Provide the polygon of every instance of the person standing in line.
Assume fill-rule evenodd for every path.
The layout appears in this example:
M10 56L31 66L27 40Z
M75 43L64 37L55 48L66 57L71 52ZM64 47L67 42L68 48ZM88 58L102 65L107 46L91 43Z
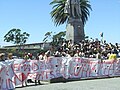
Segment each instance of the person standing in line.
M39 64L39 60L43 60L43 54L42 56L43 51L42 53L37 53L36 57L36 61L37 59ZM41 84L40 80L36 80L35 78L35 85L37 85L37 82L40 86Z
M44 60L44 57L45 53L43 52L41 52L38 57L40 61L41 60Z
M117 56L114 51L111 51L111 54L109 56L109 60L117 60Z
M7 79L5 74L7 73L7 75L8 75L10 80L12 80L12 78L14 75L14 74L10 72L11 67L10 69L11 65L11 62L10 64L5 61L5 53L0 53L0 66L1 66L6 69L4 70L3 74L2 72L0 78L4 78L2 79L7 80L8 78L7 76ZM0 89L1 90L15 90L15 84L14 83L10 83L10 88L9 85L8 87L6 83L6 85L4 84L1 85ZM1 81L0 83L1 84Z
M28 53L26 51L24 55L24 60L28 60L29 58Z
M8 53L8 57L7 58L8 60L12 60L13 58L13 54L12 53Z
M79 57L79 52L81 51L77 50L76 49L74 56L75 57Z
M5 61L5 53L0 53L0 62Z

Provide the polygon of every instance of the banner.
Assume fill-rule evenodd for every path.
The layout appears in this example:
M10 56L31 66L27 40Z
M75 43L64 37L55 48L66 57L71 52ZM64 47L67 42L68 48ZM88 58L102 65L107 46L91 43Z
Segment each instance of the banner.
M12 69L13 63L14 62L2 62L4 61L0 62L0 90L7 90L12 88L13 90L15 87L15 83L13 81L14 74Z
M67 79L72 78L88 78L103 77L116 76L120 76L120 61L118 60L104 60L102 61L97 59L89 58L81 58L77 57L73 58L74 57L69 58L63 57L51 57L47 59L49 60L27 60L19 59L11 60L7 60L4 62L0 62L0 89L2 90L6 90L15 88L15 86L20 85L26 81L27 79L38 80L49 80L55 78L62 77Z

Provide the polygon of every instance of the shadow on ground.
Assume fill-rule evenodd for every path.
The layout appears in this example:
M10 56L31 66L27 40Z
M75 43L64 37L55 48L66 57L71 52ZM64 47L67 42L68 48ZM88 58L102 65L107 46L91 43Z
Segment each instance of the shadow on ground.
M20 88L29 87L42 85L47 85L42 83L42 84L29 83L28 85L24 86L20 85L15 88Z
M50 82L51 83L58 83L62 82L65 83L69 82L78 81L91 80L101 79L105 79L116 78L120 76L112 77L114 76L105 76L103 77L98 77L86 78L75 78L69 79L71 78L67 79L63 78L63 77L51 79Z
M62 77L52 79L48 81L42 81L42 83L40 85L49 85L47 84L58 83L65 83L69 82L78 81L90 80L103 79L117 78L119 78L119 76L117 77L118 76L114 77L112 77L108 76L110 77L107 76L105 77L101 77L87 78L77 78L69 79L71 78L67 79L66 79ZM39 85L39 84L36 85L35 83L31 83L26 86L19 86L15 88L21 88L35 86L39 86Z

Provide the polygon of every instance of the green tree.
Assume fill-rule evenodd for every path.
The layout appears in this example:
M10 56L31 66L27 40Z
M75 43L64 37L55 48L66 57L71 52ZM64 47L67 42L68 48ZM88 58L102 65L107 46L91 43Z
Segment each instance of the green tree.
M52 43L51 41L52 46L58 46L62 44L62 43L65 39L66 31L62 31L64 32L60 32L54 35L53 34Z
M88 17L90 14L90 10L92 10L91 5L88 3L91 3L87 0L80 0L80 3L78 3L80 7L81 11L80 15L77 13L75 7L74 9L75 17L71 14L73 14L72 11L73 9L70 8L69 12L66 12L65 14L65 10L69 9L65 6L67 6L66 3L67 0L54 0L49 4L52 5L53 5L53 9L50 14L51 14L52 19L56 27L57 26L58 26L65 23L66 21L67 23L66 31L67 35L66 33L66 39L68 40L72 39L70 40L73 40L74 43L80 43L78 42L85 39L85 37L84 28L85 24L88 19ZM72 24L73 28L73 30L71 27L72 32L70 32L70 29L69 29ZM71 4L70 5L71 7ZM72 36L74 37L71 37Z
M50 4L50 5L54 5L53 8L53 9L50 14L51 14L52 19L55 25L58 26L62 24L63 24L68 21L69 15L70 14L64 13L65 4L67 0L53 0ZM81 13L82 13L81 17L83 25L83 27L88 19L89 14L90 16L90 11L88 10L92 10L91 5L88 3L91 3L87 0L80 0Z
M45 39L44 37L43 42L47 42L52 39L52 32L49 32L45 33Z
M4 41L9 42L11 42L18 45L22 45L26 43L27 40L30 35L31 34L29 34L26 32L21 33L21 30L19 29L11 29L4 37Z
M53 32L47 32L45 35L45 39L44 37L43 42L48 42L46 41L50 42L50 43L53 47L57 47L57 46L61 45L61 44L65 39L66 31L62 31L56 34L51 33Z

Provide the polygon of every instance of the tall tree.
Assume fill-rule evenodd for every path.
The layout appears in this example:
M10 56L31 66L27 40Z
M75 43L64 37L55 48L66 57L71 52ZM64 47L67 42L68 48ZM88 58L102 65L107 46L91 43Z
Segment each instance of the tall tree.
M76 0L78 1L72 0L74 1L70 0L53 0L50 4L50 5L54 5L53 8L53 10L51 12L51 16L53 21L56 26L58 26L65 23L66 22L67 22L66 31L66 40L72 40L73 43L80 43L78 42L85 39L85 37L84 28L85 24L88 19L88 17L90 14L90 10L92 10L91 5L90 5L88 0ZM77 4L74 3L78 2L77 3Z
M21 33L21 30L19 29L11 29L4 37L4 41L9 42L11 42L18 45L22 45L26 43L27 40L30 35L31 34L29 34L26 32Z
M54 5L53 8L53 9L50 14L51 14L52 19L55 25L58 26L65 23L68 19L69 18L69 14L65 13L64 14L65 4L67 0L53 0L50 4L50 5ZM90 16L90 10L92 10L90 3L88 0L80 0L80 4L82 16L81 17L83 25L85 25L85 24L88 19L89 14Z

